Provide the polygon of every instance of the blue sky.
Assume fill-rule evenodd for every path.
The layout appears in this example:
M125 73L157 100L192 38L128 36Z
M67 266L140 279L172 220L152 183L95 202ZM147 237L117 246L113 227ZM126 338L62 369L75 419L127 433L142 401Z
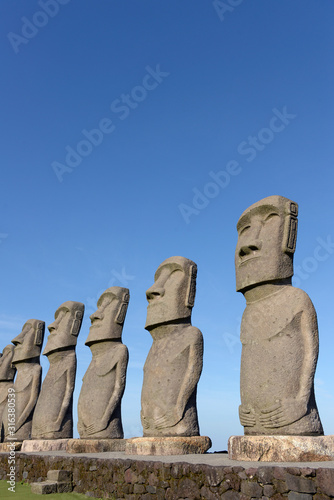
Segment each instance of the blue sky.
M234 251L237 239L236 222L245 207L273 193L287 197L300 204L294 283L309 294L318 313L320 350L316 379L316 398L326 434L334 434L333 337L333 313L330 278L334 275L333 182L333 25L334 6L330 0L232 1L137 1L39 0L2 0L0 4L0 54L3 68L0 82L1 116L1 177L0 258L1 271L0 350L16 336L27 319L36 318L51 324L57 306L67 300L82 301L87 308L77 347L78 367L75 401L92 354L84 344L90 325L89 317L101 292L112 285L129 286L131 297L122 337L130 352L126 391L123 400L123 423L126 437L142 435L139 413L143 366L152 341L149 333L144 330L146 315L146 289L152 285L155 270L164 259L177 254L191 259L198 264L197 293L192 323L202 330L205 344L204 367L198 389L198 408L201 434L211 436L214 450L226 449L228 436L244 432L238 421L240 353L239 326L245 303L243 296L235 292ZM49 361L41 360L45 376Z

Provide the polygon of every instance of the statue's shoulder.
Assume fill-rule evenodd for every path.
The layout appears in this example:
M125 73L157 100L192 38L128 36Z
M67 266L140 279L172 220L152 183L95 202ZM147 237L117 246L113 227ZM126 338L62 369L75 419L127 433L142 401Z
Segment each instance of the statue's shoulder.
M115 347L113 353L120 358L128 357L129 355L128 349L127 346L122 343L118 343Z
M259 301L247 305L242 318L241 331L241 340L243 344L251 344L255 342L267 340L282 334L288 328L292 328L293 322L299 322L301 317L306 314L311 317L315 317L315 311L312 303L306 292L300 289L290 286L286 286L275 293L270 295Z
M296 313L300 311L306 310L308 309L313 312L314 308L313 304L309 296L304 290L292 286L287 288L285 291L285 297L286 303L294 306Z
M98 357L95 361L95 371L98 376L104 376L108 374L115 368L118 363L128 359L128 350L126 346L121 343L109 346L112 347L106 351L103 355Z
M193 344L202 343L203 341L203 337L202 333L198 328L191 325L184 327L184 333L183 331L184 336L189 342Z

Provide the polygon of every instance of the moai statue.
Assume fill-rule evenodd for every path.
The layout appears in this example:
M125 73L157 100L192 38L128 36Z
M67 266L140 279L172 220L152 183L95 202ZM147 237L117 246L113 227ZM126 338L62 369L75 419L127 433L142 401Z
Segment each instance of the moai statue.
M122 342L121 337L129 300L129 289L115 286L107 289L100 297L97 303L97 311L90 316L91 324L88 337L85 343L90 349L92 353L92 360L83 378L83 382L78 402L78 431L81 438L90 439L122 439L124 436L121 418L121 401L125 388L128 359L128 349Z
M145 327L151 334L153 342L144 366L144 376L141 400L141 419L144 431L144 437L179 436L199 436L199 430L196 403L197 384L201 375L203 359L203 339L200 330L191 325L191 314L195 299L197 267L195 263L185 258L176 256L166 259L157 269L153 286L147 290L146 294L148 302L146 323Z
M0 352L0 442L2 442L4 438L3 434L2 421L2 417L4 409L7 404L8 390L13 388L14 383L13 383L16 370L15 366L12 365L12 361L14 353L14 345L10 344L3 349L2 355ZM7 418L7 415L4 416Z
M55 321L48 326L49 334L43 354L47 356L50 364L49 369L43 382L42 387L35 410L32 425L32 439L64 439L73 437L73 395L77 363L75 349L84 313L84 303L68 301L60 305L55 314Z
M44 338L45 324L43 321L32 319L26 322L20 334L11 341L15 347L12 362L17 370L17 373L14 385L15 395L15 427L15 432L11 432L11 427L6 416L8 409L7 404L3 412L3 420L5 441L14 438L19 441L31 439L32 418L40 390L42 373L42 369L40 365L40 353Z
M250 206L241 216L237 224L238 240L235 255L236 281L236 289L243 294L246 300L246 308L243 314L241 328L242 355L241 360L241 405L239 409L240 420L246 435L296 435L307 436L322 435L323 431L316 404L314 392L314 376L318 355L318 333L316 312L310 299L305 292L291 286L291 278L293 274L293 256L296 244L298 205L290 200L280 196L270 196Z

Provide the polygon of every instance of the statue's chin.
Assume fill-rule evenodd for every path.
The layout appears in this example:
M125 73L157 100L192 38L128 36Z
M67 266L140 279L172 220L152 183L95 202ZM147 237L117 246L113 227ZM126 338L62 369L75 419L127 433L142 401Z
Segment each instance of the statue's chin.
M162 316L154 315L147 315L145 327L146 330L150 330L159 326L173 324L182 323L186 323L190 322L191 315L188 310L182 315L179 313L172 315L166 315Z

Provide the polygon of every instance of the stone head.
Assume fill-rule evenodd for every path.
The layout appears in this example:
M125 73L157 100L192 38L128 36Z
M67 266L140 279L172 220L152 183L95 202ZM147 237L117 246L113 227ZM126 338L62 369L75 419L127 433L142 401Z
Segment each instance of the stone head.
M27 321L24 325L21 333L11 341L15 345L14 354L12 362L14 363L28 360L40 356L41 349L44 339L45 323L46 322L34 319L32 319Z
M281 196L270 196L252 205L242 213L237 224L238 240L235 255L236 283L236 290L242 292L258 284L289 278L293 275L293 256L296 244L297 228L298 205L294 202Z
M183 257L176 256L167 259L160 264L155 274L154 283L146 292L146 296L149 303L147 307L147 315L145 328L148 330L156 326L173 322L179 320L188 319L190 320L195 298L196 288L197 265L192 261Z
M15 375L16 369L12 364L12 362L14 354L14 345L12 344L8 344L4 349L1 356L1 353L0 356L0 381L11 381L13 380Z
M63 350L70 347L75 347L77 343L77 338L79 334L84 313L84 304L79 302L70 301L66 301L58 307L55 313L55 321L48 326L49 334L45 348L43 352L44 355L48 355L54 352Z
M111 287L104 291L97 302L97 310L90 316L91 324L88 337L85 344L89 346L94 343L109 340L121 339L123 326L129 302L129 289L115 286L116 287Z

